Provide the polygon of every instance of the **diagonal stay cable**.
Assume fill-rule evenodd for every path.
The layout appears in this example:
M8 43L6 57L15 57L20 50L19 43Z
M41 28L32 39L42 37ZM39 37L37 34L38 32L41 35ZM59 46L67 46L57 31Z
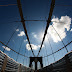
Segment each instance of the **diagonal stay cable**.
M67 6L71 7L72 5L68 5L60 4L56 4L57 8L59 6L66 6L69 7Z
M33 50L32 49L32 45L31 47L30 41L28 36L27 31L25 24L25 21L24 21L22 9L20 0L17 0L17 4L18 6L21 19L22 24L24 28L27 39L29 43L29 45L34 56L35 56Z
M9 48L9 49L22 56L29 58L30 57L24 56L26 55L21 54L18 52L14 50L2 42L0 41L1 44Z
M47 24L44 35L41 45L41 47L40 48L37 56L38 56L41 50L43 43L45 39L45 35L46 36L49 25L50 24L53 11L55 4L55 0L52 0L51 5L51 6L48 19L47 22Z
M68 52L68 50L65 45L63 41L57 31L53 25L52 26L53 28L56 32L61 40L61 41L63 44L67 52Z
M12 34L6 45L8 45L8 44L12 38L16 31L16 30L12 33ZM18 25L16 29L17 29L18 29L20 25ZM4 48L3 53L5 50ZM5 48L6 48L6 47L5 46Z
M53 53L43 57L46 57L52 55L65 48L66 47L63 47L58 50L54 52ZM70 43L71 45L72 41L69 42L69 43L65 45L67 47Z
M21 41L21 42L18 53L21 53L20 52L20 50L22 46L24 39L24 35L23 38ZM17 62L18 58L19 54L18 54L16 60Z

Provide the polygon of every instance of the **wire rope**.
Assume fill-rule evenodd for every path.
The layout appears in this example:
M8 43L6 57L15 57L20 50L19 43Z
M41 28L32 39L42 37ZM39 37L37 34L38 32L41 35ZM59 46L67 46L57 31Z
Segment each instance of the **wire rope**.
M45 39L45 35L46 36L49 25L50 24L53 11L55 4L55 0L52 0L51 5L51 6L48 19L47 22L47 24L44 35L41 45L41 47L40 48L37 56L38 56L41 50L43 43Z
M29 37L27 33L27 30L25 25L25 21L24 21L22 9L20 0L17 0L17 3L20 15L22 24L24 28L27 39L32 52L34 56L35 56L30 42Z
M56 30L53 25L52 26L58 35L61 40L61 41L63 44L67 52L68 52L68 50L65 45L63 41L60 36Z
M12 33L12 34L7 43L6 44L7 46L8 44L12 38L16 31L16 30ZM17 29L18 29L20 25L18 25L16 29ZM5 47L3 51L4 52L6 47Z
M47 51L46 44L44 44L45 46L46 51L46 55L47 55ZM49 66L49 61L47 56L47 61Z
M47 34L48 41L52 52L54 60L55 62L55 58L53 53L53 49L50 41L48 36Z
M20 52L20 50L22 46L22 44L24 40L24 35L20 45L18 53ZM18 56L19 54L18 54L16 60L17 62Z
M22 54L21 54L13 49L6 45L1 41L0 42L0 43L9 48L9 49L22 56L29 58L29 57Z
M58 50L54 52L53 53L46 56L43 57L46 57L58 52L59 51L65 48L66 47L63 47ZM67 47L70 43L71 45L72 41L69 42L69 43L65 45Z

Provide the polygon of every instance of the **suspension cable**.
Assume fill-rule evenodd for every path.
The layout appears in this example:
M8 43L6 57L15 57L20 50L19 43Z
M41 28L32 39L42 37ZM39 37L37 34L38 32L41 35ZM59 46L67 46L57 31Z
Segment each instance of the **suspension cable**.
M46 44L44 44L45 46L46 51L46 55L47 55L47 51ZM48 65L49 65L49 61L47 56Z
M68 50L65 45L63 41L60 36L56 30L53 25L52 26L58 35L61 40L61 41L63 44L67 52L68 52Z
M64 4L57 4L54 6L58 6L56 7L61 6L71 7L72 5ZM17 6L17 4L0 4L0 6Z
M20 52L20 50L22 46L23 40L24 42L24 36L23 38L20 45L18 53L21 53ZM18 56L19 54L18 54L16 60L17 62Z
M7 4L5 5L0 5L1 6L16 6L18 4Z
M48 35L47 34L48 41L50 45L50 46L53 56L55 62L55 58L53 53L53 49L50 42Z
M22 56L29 58L29 57L19 53L19 52L16 51L11 48L3 43L3 42L0 41L0 43L9 48L9 49Z
M56 53L61 50L65 48L66 47L63 47L58 50L54 52L53 53L43 57L43 58L51 55ZM69 42L69 43L65 45L67 47L70 43L71 45L72 41Z
M12 33L12 34L6 45L8 45L8 44L12 38L16 31L16 30ZM18 25L18 26L16 29L20 28L19 27L21 25ZM5 47L3 51L4 52L6 47Z
M42 50L43 56L45 56L45 54L46 52ZM44 58L44 61L46 67L46 59Z
M29 43L29 45L34 56L35 56L31 45L30 42L27 32L26 25L25 27L25 22L23 16L21 4L20 0L17 0L17 4L18 6L21 19L22 24L24 28L27 39Z
M25 49L24 56L26 53L26 46ZM24 60L26 59L24 57L23 62L25 64Z
M39 20L35 19L33 20L23 20L26 21L46 21L47 23L47 20ZM53 22L60 23L56 21L55 21L50 21ZM22 22L20 21L13 21L16 22ZM63 23L65 22L60 22L62 23Z
M23 60L23 66L24 64L24 58Z
M60 4L56 4L56 6L65 6L69 7L67 6L72 7L72 5L68 5Z
M46 52L46 56L47 54L47 48L45 42L44 43ZM49 66L48 56L47 59L48 64ZM44 27L43 25L43 29L44 31ZM43 22L43 24L44 24L44 23Z
M55 0L52 0L51 5L51 6L48 19L47 22L47 24L44 35L41 45L41 47L40 48L37 56L38 56L41 50L43 43L45 39L45 35L46 36L49 25L50 24L53 11L55 4Z

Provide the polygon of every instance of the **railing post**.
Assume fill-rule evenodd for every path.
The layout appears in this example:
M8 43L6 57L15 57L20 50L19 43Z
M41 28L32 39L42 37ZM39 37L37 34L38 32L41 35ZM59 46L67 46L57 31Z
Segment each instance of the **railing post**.
M6 54L3 62L3 65L1 71L2 72L4 72L7 64L8 57L7 59L7 57Z
M21 72L21 65L20 63L18 70L18 72Z

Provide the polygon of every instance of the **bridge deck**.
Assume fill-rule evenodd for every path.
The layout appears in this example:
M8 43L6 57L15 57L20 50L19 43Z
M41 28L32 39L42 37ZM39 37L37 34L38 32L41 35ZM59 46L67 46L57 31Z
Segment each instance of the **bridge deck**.
M0 52L0 72L31 72L29 71L34 72L34 70L31 70L31 68L26 67L21 64L18 63L14 60L9 57L1 51ZM64 57L54 63L50 64L50 65L36 71L37 72L72 72L72 51L70 52L64 56Z

